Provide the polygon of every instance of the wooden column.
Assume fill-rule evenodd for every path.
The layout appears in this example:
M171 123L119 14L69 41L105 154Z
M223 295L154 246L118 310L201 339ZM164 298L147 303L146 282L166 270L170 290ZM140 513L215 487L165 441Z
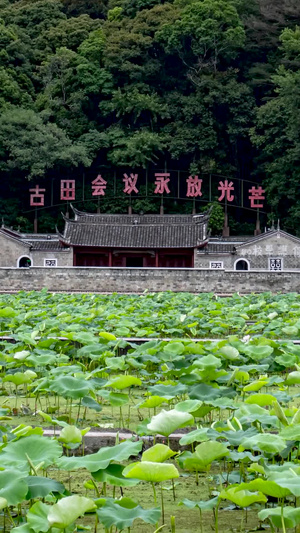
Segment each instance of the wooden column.
M108 266L111 267L112 267L112 251L109 251L108 258Z
M158 268L159 266L159 257L157 249L155 252L155 267Z

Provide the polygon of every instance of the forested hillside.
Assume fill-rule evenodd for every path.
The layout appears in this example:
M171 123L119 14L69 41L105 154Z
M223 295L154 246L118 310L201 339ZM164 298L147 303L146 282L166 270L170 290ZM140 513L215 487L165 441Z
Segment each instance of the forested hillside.
M119 0L0 0L0 169L1 189L0 214L7 224L19 225L24 230L31 228L30 212L27 192L31 184L55 188L61 178L76 179L82 188L82 175L94 179L101 170L113 173L117 168L136 169L171 168L198 174L214 174L255 181L266 189L269 214L279 218L284 229L300 234L299 184L300 162L300 27L300 5L298 0ZM57 207L40 212L40 229L53 229L57 216ZM104 210L127 209L111 201L103 205ZM145 211L154 209L150 199L140 204ZM90 201L78 207L93 209Z

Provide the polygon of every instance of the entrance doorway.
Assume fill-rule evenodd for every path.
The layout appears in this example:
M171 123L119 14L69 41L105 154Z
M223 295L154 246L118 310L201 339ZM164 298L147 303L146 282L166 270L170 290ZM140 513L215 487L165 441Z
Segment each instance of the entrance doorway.
M139 268L143 267L143 257L127 257L126 260L126 267L132 267Z
M242 260L238 260L235 264L235 270L244 271L248 271L249 269L249 264L247 260L246 260L240 259Z
M18 262L18 266L19 268L23 268L30 267L31 265L31 260L28 256L24 256L20 258L19 258Z

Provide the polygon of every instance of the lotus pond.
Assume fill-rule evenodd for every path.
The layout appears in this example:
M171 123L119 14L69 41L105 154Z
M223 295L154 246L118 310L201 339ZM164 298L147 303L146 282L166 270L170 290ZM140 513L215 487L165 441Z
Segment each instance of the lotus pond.
M1 326L0 471L0 530L21 533L90 531L97 532L191 532L268 531L297 532L300 524L300 469L299 454L300 432L300 347L294 341L299 338L300 297L296 294L280 295L262 294L218 299L212 295L196 295L164 293L134 296L54 295L44 292L1 296L0 321ZM83 438L89 430L99 428L131 428L134 438L121 441L116 430L116 444L87 455ZM174 432L181 433L176 450L169 438ZM126 341L120 337L148 337L148 342ZM55 430L52 439L44 435L45 427ZM157 435L163 435L164 442L157 442Z

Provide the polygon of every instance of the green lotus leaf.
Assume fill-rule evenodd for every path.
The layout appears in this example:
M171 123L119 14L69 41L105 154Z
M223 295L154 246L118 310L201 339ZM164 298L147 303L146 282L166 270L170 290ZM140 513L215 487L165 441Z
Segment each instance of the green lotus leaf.
M213 510L216 506L218 502L219 498L215 497L210 500L206 501L200 501L196 502L188 499L184 499L178 503L179 506L182 505L186 506L187 508L192 509L196 507L200 510L202 511Z
M137 485L141 481L137 479L133 479L125 478L123 475L124 466L117 464L110 464L106 469L102 469L95 472L92 472L92 476L96 481L109 484L115 486L125 487L129 487Z
M125 477L133 478L156 483L179 477L179 473L175 466L172 464L144 461L134 463L126 467L123 471L124 478Z
M193 413L196 411L201 407L202 403L200 400L186 400L181 402L180 402L175 405L175 409L182 412L186 412Z
M29 476L25 478L25 481L28 486L28 491L26 497L27 500L46 497L50 493L58 493L63 494L65 490L64 485L52 479L47 477L33 476Z
M286 489L295 496L298 497L300 496L300 476L299 476L294 473L293 474L290 471L286 472L274 473L270 474L269 479L276 482L276 484L283 488L284 489Z
M107 332L106 332L99 332L99 336L104 339L108 341L114 341L118 339L111 333Z
M88 395L92 388L92 384L86 380L67 375L65 375L56 377L49 387L50 390L66 398L78 399Z
M201 428L192 431L183 436L178 443L182 446L188 445L194 442L201 442L208 441L212 437L215 432L209 428Z
M225 490L222 490L219 495L219 498L224 499L231 501L239 507L249 507L251 504L259 502L267 502L266 496L260 492L251 492L247 490L240 490L239 486L235 487L231 487Z
M13 308L9 307L5 307L1 309L0 310L0 317L7 318L11 318L17 315L17 313Z
M98 470L107 468L111 461L120 462L126 460L131 456L137 456L141 451L143 444L142 439L141 441L133 442L130 440L126 440L120 444L112 447L106 447L102 448L96 453L84 456L72 457L61 457L57 462L57 464L61 469L69 471L81 468L85 468L90 472L97 472Z
M84 515L88 511L92 511L96 509L96 506L93 500L91 499L76 495L63 498L58 502L51 507L47 517L51 528L54 527L54 528L63 529L67 527L73 523L78 517Z
M82 405L83 407L87 407L96 411L97 412L103 411L102 410L102 406L96 401L92 398L88 396L86 396L82 398L81 406Z
M38 501L30 508L26 516L28 524L32 530L37 533L42 532L48 532L50 527L48 520L49 506L42 502Z
M141 506L136 504L127 498L123 498L115 502L111 501L106 501L105 505L104 505L97 510L98 517L101 523L108 529L112 526L115 526L117 530L123 530L126 528L130 528L135 520L139 519L147 523L154 524L158 522L160 518L161 512L159 508L155 508L147 510L143 509Z
M57 461L62 454L62 449L58 442L54 439L37 435L33 435L28 437L23 437L17 441L9 442L7 446L2 451L0 454L0 461L1 465L9 466L13 466L25 472L29 473L30 469L30 465L28 461L28 456L35 465L43 462L44 467L46 468Z
M162 403L166 402L166 398L161 397L156 395L152 395L154 396L151 396L142 402L135 406L138 408L155 408L162 404Z
M261 510L258 514L259 520L263 521L267 519L270 519L273 525L278 528L282 528L282 514L285 526L285 527L292 528L296 527L300 522L300 508L291 507L286 505L282 510L282 507L269 508Z
M297 326L286 326L282 328L282 332L287 335L290 336L295 336L297 337L299 331Z
M141 379L134 376L129 375L125 374L127 375L123 375L115 377L108 381L104 386L105 387L111 387L120 390L131 387L132 386L141 386L142 382Z
M256 491L275 498L284 498L292 493L288 490L278 485L275 481L262 479L263 478L257 478L247 483L243 483L239 485L241 490Z
M194 366L197 368L205 369L207 370L211 369L213 370L221 367L222 366L222 362L220 358L218 358L211 354L208 355L203 357L199 359L194 362Z
M296 371L289 373L285 381L285 384L289 386L297 384L300 384L300 371Z
M276 402L276 398L273 395L269 394L256 393L249 396L245 401L246 404L254 404L258 405L262 407L267 406L269 406Z
M257 380L253 381L244 387L243 390L245 392L256 392L258 391L265 386L268 382L267 380Z
M162 397L166 399L171 399L175 397L176 396L184 394L187 390L186 386L180 383L176 385L167 385L159 384L148 388L148 390L151 394L156 395Z
M169 353L173 355L182 355L184 352L185 348L183 344L180 342L172 341L170 342L169 342L164 346L163 351Z
M297 425L290 425L284 428L279 434L279 436L280 436L286 440L296 441L300 441L300 424L295 424Z
M142 455L142 459L140 460L145 461L156 462L160 463L165 461L176 454L176 452L172 451L169 447L163 444L159 443L153 446L145 451Z
M31 377L30 376L20 372L16 372L15 374L10 374L6 375L3 379L3 382L10 382L12 383L17 387L23 384L28 383L31 381Z
M250 356L250 358L258 362L263 359L268 357L273 353L274 349L273 347L266 345L254 346L256 345L249 345L245 348L245 352Z
M242 440L242 442L239 448L239 451L243 451L245 449L259 450L260 451L273 454L279 453L286 448L286 444L285 440L281 437L275 434L267 433L262 434L258 434L248 438Z
M194 419L192 415L188 413L178 411L175 409L168 411L163 410L157 415L152 417L151 422L147 425L147 429L153 433L168 436L176 430L193 424L194 423Z
M206 466L210 464L214 461L229 455L229 451L227 447L222 443L215 441L206 441L198 445L195 450L195 454L204 466Z
M114 407L120 407L128 403L129 399L129 395L124 393L110 392L107 398L110 404Z
M224 346L218 350L224 359L231 360L235 360L239 359L240 355L238 350L232 346L227 345L225 346Z
M34 530L28 525L30 524L24 524L15 528L11 529L11 533L34 533Z
M8 506L20 504L25 498L28 491L28 486L26 482L22 473L17 470L13 469L7 469L0 472L0 497L6 499Z

